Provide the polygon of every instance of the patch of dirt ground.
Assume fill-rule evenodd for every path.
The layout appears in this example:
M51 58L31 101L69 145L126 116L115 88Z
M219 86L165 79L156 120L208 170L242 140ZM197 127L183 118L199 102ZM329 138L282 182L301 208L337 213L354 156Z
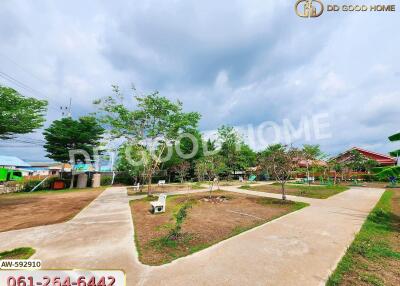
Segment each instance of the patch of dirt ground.
M141 261L145 264L154 265L159 265L200 250L227 238L293 211L301 207L298 203L290 202L284 203L280 200L214 191L211 195L215 198L208 201L208 193L201 193L167 197L167 208L165 213L153 215L149 212L150 206L148 198L131 202L131 208L135 229L135 239ZM193 206L188 210L188 215L182 226L182 239L178 241L163 240L175 224L174 215L187 201ZM216 196L224 198L215 200Z
M76 215L85 207L95 199L104 189L87 189L89 190L69 191L54 191L45 193L19 194L9 194L0 196L0 232L20 229L44 225L48 225L68 221Z

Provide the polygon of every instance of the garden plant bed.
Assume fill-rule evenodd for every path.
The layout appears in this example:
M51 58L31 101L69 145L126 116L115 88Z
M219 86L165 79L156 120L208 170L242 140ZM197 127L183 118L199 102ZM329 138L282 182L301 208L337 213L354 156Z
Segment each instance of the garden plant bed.
M85 207L95 199L105 188L99 188L97 189L80 189L53 191L44 191L29 193L17 193L0 195L0 218L1 216L0 232L27 228L37 226L53 224L68 221L80 212Z
M335 271L328 280L327 285L391 285L395 286L400 285L400 190L391 189L386 191L368 217L355 239L338 265Z
M332 196L347 190L350 188L346 186L324 186L322 185L318 186L310 185L312 186L302 185L296 185L287 184L285 187L286 194L289 195L305 197L320 199L325 199ZM242 186L243 189L248 189L250 190L264 192L282 194L281 188L281 184L275 183L271 185L249 186Z
M208 192L167 197L167 203L166 212L154 215L149 212L150 205L149 201L156 198L147 198L131 201L131 208L135 230L135 239L140 261L148 265L159 265L171 262L173 260L190 254L200 250L259 225L291 212L307 206L307 204L260 197L238 194L228 193L221 191L212 191L212 200L208 199ZM175 224L174 214L187 202L192 206L187 211L187 217L182 226L182 235L178 240L167 239L170 230Z
M32 248L28 247L21 247L23 248L18 248L8 251L0 252L0 260L7 259L27 259L31 257L35 252L36 251Z

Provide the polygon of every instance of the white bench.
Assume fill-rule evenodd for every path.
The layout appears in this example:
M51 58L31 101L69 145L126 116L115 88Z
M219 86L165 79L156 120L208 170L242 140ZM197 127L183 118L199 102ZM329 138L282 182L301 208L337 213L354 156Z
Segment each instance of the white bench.
M314 182L315 180L315 178L313 177L307 177L306 180L308 182Z
M133 186L133 190L136 191L134 190L139 191L140 191L140 183L138 183L138 184Z
M159 180L158 182L158 186L162 186L166 184L166 181L164 180Z
M159 196L157 201L150 202L150 203L152 207L152 213L156 214L157 213L165 212L166 206L166 201L167 195L163 194L159 195Z

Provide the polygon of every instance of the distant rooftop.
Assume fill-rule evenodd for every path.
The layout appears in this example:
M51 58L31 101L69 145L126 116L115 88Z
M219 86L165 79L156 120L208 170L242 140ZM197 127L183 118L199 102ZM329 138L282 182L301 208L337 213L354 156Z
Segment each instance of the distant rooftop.
M8 166L25 167L29 167L30 165L26 162L17 157L11 156L6 156L0 155L0 166Z
M59 163L52 161L48 162L28 162L29 165L33 167L50 167L55 166L62 165L62 163Z

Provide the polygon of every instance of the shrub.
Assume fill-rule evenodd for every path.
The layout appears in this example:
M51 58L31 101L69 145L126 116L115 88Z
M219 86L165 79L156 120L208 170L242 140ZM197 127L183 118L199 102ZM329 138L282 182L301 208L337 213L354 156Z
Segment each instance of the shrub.
M371 182L375 180L375 175L369 174L364 174L363 176L362 174L362 179L367 182Z
M64 181L66 187L70 186L69 185L70 180L60 179L57 177L50 177L41 184L40 186L35 189L35 191L40 191L47 190L51 189L54 182L54 181L59 180ZM29 192L36 186L41 182L44 180L42 179L29 179L31 180L26 180L23 182L23 186L22 191L27 192Z
M117 184L129 185L133 185L135 182L133 177L126 173L117 173L114 179L114 183Z
M25 192L29 192L43 180L37 179L32 179L34 180L29 180L24 182L23 191ZM48 183L45 181L44 183L37 188L36 187L36 191L45 190L43 189L48 189L49 187Z
M175 224L174 228L171 229L168 236L168 240L174 240L178 239L181 235L181 228L183 223L187 216L187 211L190 207L191 209L191 204L188 202L181 207L175 215Z
M101 186L107 186L111 185L112 181L112 176L101 176L101 183L100 181Z

